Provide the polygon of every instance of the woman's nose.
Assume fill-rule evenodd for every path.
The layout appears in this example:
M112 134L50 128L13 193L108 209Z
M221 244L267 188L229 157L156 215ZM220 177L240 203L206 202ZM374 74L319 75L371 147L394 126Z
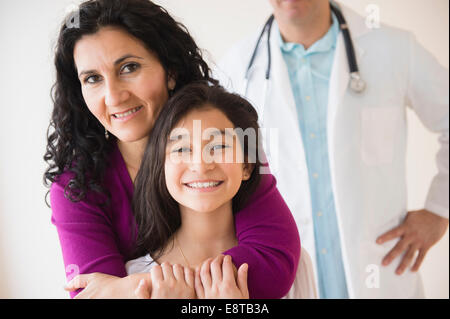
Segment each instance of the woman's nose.
M106 80L105 91L105 105L111 107L116 106L120 106L129 99L130 95L130 93L124 85L115 80Z

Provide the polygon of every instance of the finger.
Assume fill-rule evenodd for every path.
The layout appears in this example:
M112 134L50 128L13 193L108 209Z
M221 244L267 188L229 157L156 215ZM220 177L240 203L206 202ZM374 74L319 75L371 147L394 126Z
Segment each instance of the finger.
M173 274L172 266L169 263L165 262L161 264L164 281L168 281L173 280L174 282L175 278Z
M212 261L212 258L208 258L201 266L200 271L200 278L202 282L202 284L204 288L208 288L211 287L212 282L210 270L210 265Z
M399 266L397 267L396 272L397 275L401 275L404 271L411 263L414 257L417 250L417 247L415 246L409 246L409 248L406 253L403 257L401 262Z
M411 271L415 272L418 271L428 251L428 249L420 249L416 260L412 268L411 267Z
M247 281L248 279L248 264L244 263L239 267L238 272L237 279L238 287L244 299L249 299L249 294Z
M184 275L184 271L182 266L178 264L176 264L172 266L172 269L174 277L177 281L185 281Z
M185 281L189 287L194 288L194 272L188 267L184 267L184 275Z
M156 285L164 280L164 278L161 266L159 265L155 265L155 266L151 268L150 275L152 283Z
M64 287L65 290L71 292L79 289L86 288L86 287L88 284L90 279L90 275L88 274L80 274L82 275L78 275L68 282Z
M232 257L228 255L226 257L225 255L222 266L223 281L226 282L235 282L234 269L233 271Z
M387 266L409 246L409 242L405 239L401 239L391 250L384 258L382 262L382 264L383 266Z
M145 279L141 279L139 283L137 288L136 288L134 293L135 293L137 299L150 299L150 296L148 287L146 282Z
M382 244L386 242L401 236L404 234L404 229L403 225L400 225L389 231L383 234L377 238L376 243L378 244Z
M213 284L222 282L222 266L224 255L218 255L211 263L211 275Z
M204 289L200 276L200 268L196 268L195 273L195 279L194 277L195 283L195 288L196 294L198 299L204 299L205 297Z

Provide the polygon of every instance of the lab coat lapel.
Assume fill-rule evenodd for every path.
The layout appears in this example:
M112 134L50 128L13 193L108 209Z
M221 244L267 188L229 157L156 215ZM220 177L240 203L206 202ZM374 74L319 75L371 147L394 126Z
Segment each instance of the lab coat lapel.
M350 90L349 85L350 77L349 68L344 39L342 32L340 32L337 40L333 65L330 77L329 87L328 110L328 140L331 145L333 140L332 138L335 127L336 114L346 93ZM358 65L360 60L364 54L364 50L357 44L357 38L365 34L370 29L365 26L363 19L352 11L344 6L340 7L347 21L353 43L356 58ZM363 79L364 75L361 71Z
M331 143L332 139L334 130L334 124L337 110L340 104L342 99L348 88L350 78L346 52L345 47L344 39L342 33L340 33L337 40L336 48L333 66L331 72L329 85L328 110L328 139Z
M270 41L273 63L271 70L273 78L271 84L273 87L273 92L276 92L276 98L278 103L282 102L284 108L286 108L290 115L290 119L294 127L298 128L298 120L296 107L287 67L282 54L279 44L279 40L277 35L279 32L278 25L275 20L271 32L271 37ZM269 94L270 97L275 95Z

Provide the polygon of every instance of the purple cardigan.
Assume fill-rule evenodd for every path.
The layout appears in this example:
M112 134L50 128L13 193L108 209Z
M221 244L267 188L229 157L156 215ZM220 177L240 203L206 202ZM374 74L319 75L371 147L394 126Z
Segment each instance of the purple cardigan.
M89 191L84 201L73 203L64 197L64 188L72 177L72 173L64 173L51 185L50 198L52 210L52 223L56 226L60 241L68 279L73 278L76 273L85 274L97 272L123 277L127 275L125 267L127 253L134 249L131 234L133 184L120 151L116 145L111 157L111 163L106 171L104 184L111 194L111 204L105 208L98 204L103 196ZM276 179L271 175L262 175L261 184L245 208L235 215L235 223L236 233L239 245L224 253L232 256L234 264L238 267L243 263L249 263L248 285L251 298L280 298L286 295L294 281L300 255L300 237L293 216L276 188ZM71 293L72 298L77 294Z

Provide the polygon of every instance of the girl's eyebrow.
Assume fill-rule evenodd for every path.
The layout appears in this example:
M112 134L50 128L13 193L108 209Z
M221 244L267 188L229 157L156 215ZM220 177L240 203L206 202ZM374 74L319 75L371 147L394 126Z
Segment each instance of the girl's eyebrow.
M125 60L129 58L143 59L145 58L137 56L130 54L126 54L116 60L114 63L114 66L116 66L121 63ZM77 76L80 77L85 74L91 74L96 73L96 70L87 70L80 72L81 73Z
M168 143L169 145L180 140L187 139L189 139L190 135L191 134L174 134L169 137L169 141ZM232 133L231 135L228 129L223 130L214 129L209 135L209 137L213 137L215 136L222 135L226 136L233 137Z

